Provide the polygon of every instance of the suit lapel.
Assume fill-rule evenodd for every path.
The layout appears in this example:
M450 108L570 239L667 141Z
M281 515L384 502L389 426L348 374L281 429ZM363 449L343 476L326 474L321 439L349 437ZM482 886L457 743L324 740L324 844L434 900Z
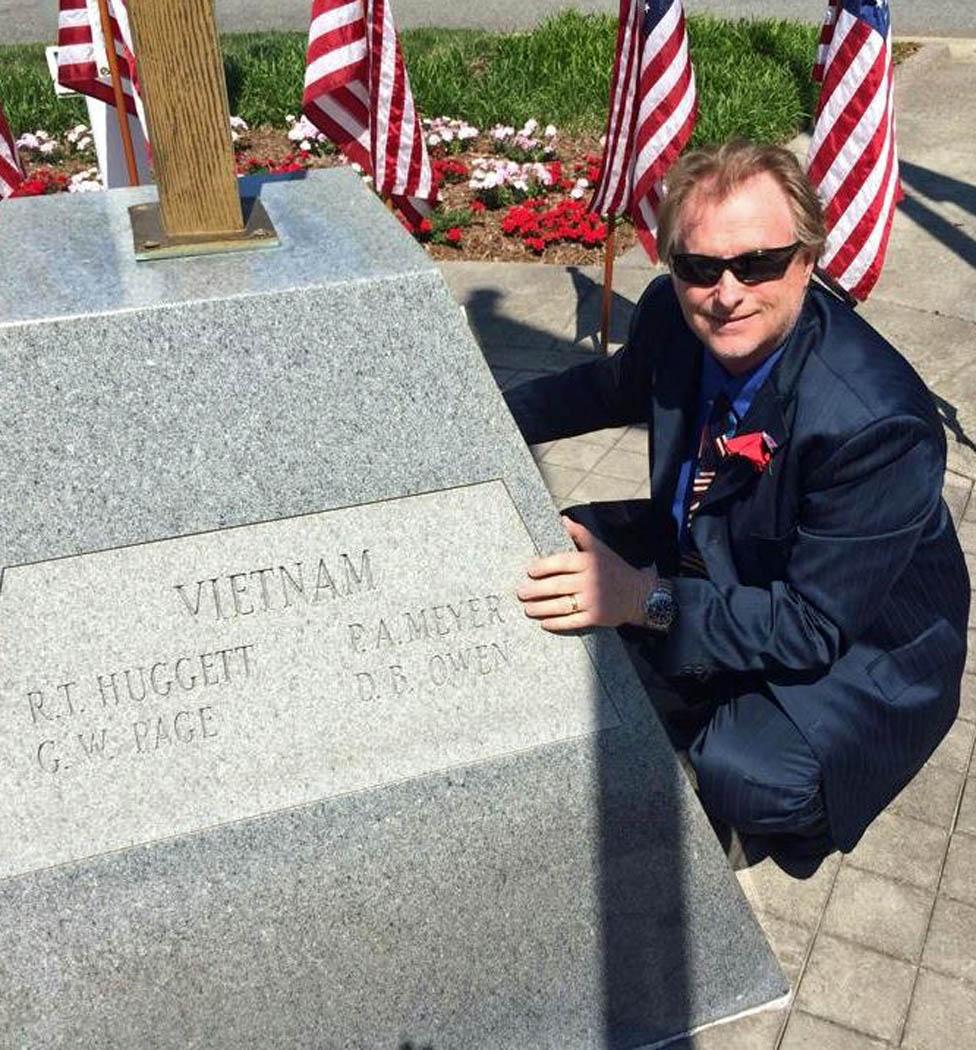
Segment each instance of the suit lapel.
M769 435L778 450L789 439L789 427L786 420L785 411L788 407L768 380L757 393L749 410L739 424L736 434L759 433L764 432ZM758 476L756 469L748 460L738 456L727 456L718 465L715 478L703 496L698 509L698 514L709 506L732 495Z
M655 369L654 384L653 441L652 447L653 463L651 483L651 494L674 491L690 438L690 429L693 425L700 381L703 348L696 339L679 340L673 352Z

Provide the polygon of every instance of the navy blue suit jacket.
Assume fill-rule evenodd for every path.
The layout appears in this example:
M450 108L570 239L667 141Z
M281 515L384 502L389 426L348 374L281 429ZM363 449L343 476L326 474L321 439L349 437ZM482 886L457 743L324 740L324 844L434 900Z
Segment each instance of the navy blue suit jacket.
M710 578L676 578L679 618L669 635L656 643L654 661L665 676L760 675L818 756L831 832L839 848L851 849L869 822L914 775L950 727L958 711L970 592L965 562L941 492L945 463L945 437L931 395L910 365L859 316L819 287L811 287L784 353L739 426L738 434L766 431L778 445L770 465L761 475L744 458L725 458L693 521L692 532ZM517 387L506 398L526 441L535 443L612 426L648 423L652 471L646 530L651 554L663 576L677 574L677 532L671 509L681 461L690 442L704 347L683 320L669 277L652 282L638 305L627 344L617 354Z

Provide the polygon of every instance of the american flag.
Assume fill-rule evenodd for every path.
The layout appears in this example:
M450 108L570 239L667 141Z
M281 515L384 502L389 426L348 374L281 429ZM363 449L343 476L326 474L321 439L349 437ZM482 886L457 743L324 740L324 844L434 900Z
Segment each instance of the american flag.
M828 0L827 11L821 28L813 74L813 79L818 83L822 83L827 56L841 2L841 0Z
M114 106L115 100L97 0L59 0L58 41L58 81L63 86ZM145 134L146 126L138 89L132 40L125 0L108 0L111 28L128 113L138 116Z
M2 105L0 103L0 199L11 196L23 181L24 175L19 163L15 142L5 115Z
M302 110L310 121L334 142L350 160L372 176L377 193L390 198L414 226L429 212L436 195L420 118L416 111L388 0L313 0Z
M878 278L883 264L895 208L903 196L899 180L895 133L889 0L830 0L833 14L829 11L821 37L821 53L814 71L822 83L807 166L809 176L823 202L829 231L820 266L856 299L865 300Z
M681 0L621 0L615 64L613 73L603 166L589 210L603 215L631 214L639 238L652 259L656 259L656 210L665 193L663 177L689 141L697 118L697 97Z

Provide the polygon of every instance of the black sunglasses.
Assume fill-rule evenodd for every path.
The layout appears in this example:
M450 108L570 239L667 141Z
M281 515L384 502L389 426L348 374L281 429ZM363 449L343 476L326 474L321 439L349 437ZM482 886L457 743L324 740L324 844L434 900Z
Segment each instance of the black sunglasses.
M673 273L684 282L695 286L708 287L717 283L725 269L729 269L738 281L747 285L755 285L766 281L777 280L783 276L797 252L804 246L798 241L786 246L766 249L758 249L729 258L689 253L671 253L670 264Z

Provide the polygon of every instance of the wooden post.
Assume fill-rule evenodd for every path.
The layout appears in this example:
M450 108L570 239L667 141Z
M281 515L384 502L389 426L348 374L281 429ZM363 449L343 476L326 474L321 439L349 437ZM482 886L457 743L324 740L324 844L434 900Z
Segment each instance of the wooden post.
M108 5L108 0L98 0L98 4L102 35L112 84L117 120L127 168L130 186L138 186L140 182L136 158L129 126L129 117L121 81L121 77Z
M613 289L613 273L615 242L616 217L612 215L607 217L608 233L605 244L604 277L601 316L601 348L604 353L608 351Z
M138 258L191 254L277 244L270 222L256 199L242 209L229 122L230 115L212 0L127 0L142 99L145 108L160 205L140 205L130 209Z

